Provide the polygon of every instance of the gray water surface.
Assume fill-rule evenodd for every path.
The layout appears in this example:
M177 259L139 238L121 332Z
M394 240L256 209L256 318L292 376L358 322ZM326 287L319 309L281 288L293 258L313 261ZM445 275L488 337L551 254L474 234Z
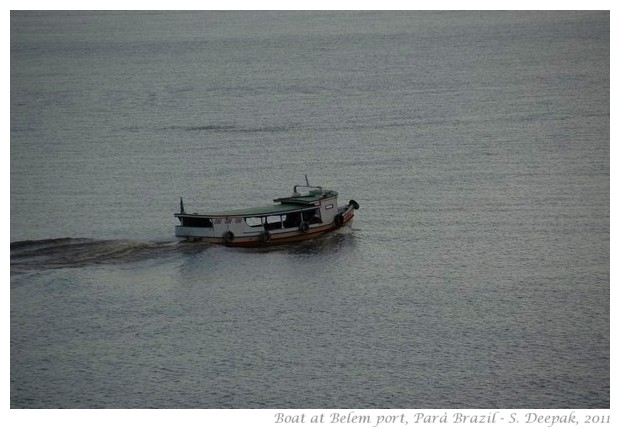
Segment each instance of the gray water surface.
M610 140L610 12L31 12L11 12L11 408L608 408L610 404L609 174ZM312 183L339 191L341 204L353 198L361 205L351 229L306 243L265 250L241 250L175 241L173 214L182 195L188 212L261 205L290 192L306 173Z

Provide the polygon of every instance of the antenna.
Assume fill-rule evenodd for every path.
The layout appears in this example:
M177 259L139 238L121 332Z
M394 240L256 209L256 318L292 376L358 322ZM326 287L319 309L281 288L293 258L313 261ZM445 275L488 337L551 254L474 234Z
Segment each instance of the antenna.
M305 174L306 186L309 187L310 187L308 179L307 174Z

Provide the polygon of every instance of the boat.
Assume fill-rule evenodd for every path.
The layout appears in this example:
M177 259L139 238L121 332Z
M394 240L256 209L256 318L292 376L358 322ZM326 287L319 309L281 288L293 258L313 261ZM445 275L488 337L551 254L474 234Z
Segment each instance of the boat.
M348 204L339 206L337 202L338 192L309 184L306 176L306 185L295 185L292 195L274 199L272 204L259 207L200 213L185 213L182 196L180 202L180 211L174 214L180 224L175 226L175 237L188 241L198 240L226 246L256 247L291 243L313 239L351 225L359 204L354 200L350 200Z

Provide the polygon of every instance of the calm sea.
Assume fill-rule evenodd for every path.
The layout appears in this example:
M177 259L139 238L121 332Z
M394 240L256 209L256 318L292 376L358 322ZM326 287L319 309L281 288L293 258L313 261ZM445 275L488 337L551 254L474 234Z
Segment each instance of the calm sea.
M11 155L10 395L12 408L609 408L610 391L610 12L11 12ZM312 183L339 191L342 203L355 198L361 207L350 230L306 243L267 250L239 250L175 240L173 214L182 195L187 212L261 205L290 192L306 173Z

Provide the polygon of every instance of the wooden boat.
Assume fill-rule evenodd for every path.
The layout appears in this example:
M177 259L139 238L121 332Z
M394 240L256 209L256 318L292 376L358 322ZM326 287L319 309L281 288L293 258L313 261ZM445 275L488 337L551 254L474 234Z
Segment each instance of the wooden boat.
M310 186L306 177L306 185L295 185L291 196L273 199L275 204L258 207L215 212L195 213L190 214L185 212L182 197L180 204L180 212L173 214L181 223L174 228L176 237L190 241L199 240L230 246L254 247L290 243L312 239L350 225L359 206L356 201L350 200L348 204L338 207L337 202L338 192L317 186ZM304 193L299 191L304 188Z

